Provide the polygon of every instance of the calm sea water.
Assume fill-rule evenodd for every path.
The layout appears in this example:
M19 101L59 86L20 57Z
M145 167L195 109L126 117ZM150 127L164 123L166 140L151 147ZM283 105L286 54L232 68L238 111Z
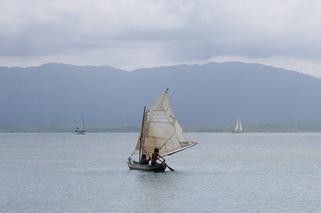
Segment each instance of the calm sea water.
M189 133L188 135L200 143L195 147L168 158L168 163L176 172L154 173L128 170L126 161L135 144L137 133L91 133L81 136L65 133L0 133L0 212L28 212L32 213L55 212L77 213L82 212L234 212L249 212L253 213L262 212L301 212L321 212L321 134L317 133L275 133L255 134Z

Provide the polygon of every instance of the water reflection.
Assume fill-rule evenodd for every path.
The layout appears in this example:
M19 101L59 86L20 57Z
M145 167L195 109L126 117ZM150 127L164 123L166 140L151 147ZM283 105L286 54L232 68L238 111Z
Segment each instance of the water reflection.
M181 172L175 172L177 171L171 172L157 173L151 172L133 171L135 178L135 184L137 188L137 211L140 212L146 211L147 209L151 210L164 209L164 206L168 206L170 208L169 204L173 202L179 202L180 198L178 193L182 190L182 183L185 183L186 176L182 175Z

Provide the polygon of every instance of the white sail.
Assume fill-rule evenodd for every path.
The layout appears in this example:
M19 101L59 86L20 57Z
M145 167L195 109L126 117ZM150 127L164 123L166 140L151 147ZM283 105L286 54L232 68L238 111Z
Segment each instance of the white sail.
M76 128L74 132L76 132L74 133L80 135L85 134L86 131L85 128L84 116L83 116L79 124Z
M240 119L237 119L236 124L234 130L234 132L242 132L243 130L242 124Z
M180 125L176 119L174 114L170 106L167 90L166 92L158 98L156 102L145 112L145 116L142 127L143 128L141 132L142 135L138 141L135 149L136 153L139 152L140 147L142 147L142 152L150 157L157 147L161 156L171 155L172 154L183 150L197 144L197 143L184 137L182 129Z
M85 128L84 115L81 120L80 126L80 130L83 131L85 130Z
M242 124L240 119L239 121L239 131L242 132L243 130Z
M239 129L239 118L236 122L236 124L234 130L234 131L238 131Z

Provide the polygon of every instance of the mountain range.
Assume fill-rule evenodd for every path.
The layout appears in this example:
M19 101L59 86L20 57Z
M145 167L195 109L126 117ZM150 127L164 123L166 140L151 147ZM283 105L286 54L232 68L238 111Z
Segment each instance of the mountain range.
M301 73L259 64L255 64L236 62L226 62L224 63L211 63L199 65L181 65L146 68L127 71L108 66L78 66L54 63L45 64L40 66L23 68L19 67L0 67L0 131L72 131L79 120L84 116L87 129L91 131L137 130L140 125L143 107L152 104L163 91L168 87L174 113L182 125L189 130L227 131L231 129L237 118L241 118L245 130L252 131L302 131L307 130L316 131L321 130L321 79Z

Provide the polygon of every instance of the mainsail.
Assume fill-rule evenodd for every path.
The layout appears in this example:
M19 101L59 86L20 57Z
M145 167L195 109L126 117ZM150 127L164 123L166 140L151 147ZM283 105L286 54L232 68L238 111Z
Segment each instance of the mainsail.
M243 130L242 124L240 119L239 121L239 131L242 132Z
M235 124L234 132L242 132L243 130L242 124L240 119L237 119L236 126Z
M86 131L85 128L84 115L81 120L79 125L76 127L75 132L77 134L85 134Z
M80 126L80 130L83 131L85 130L85 128L84 115L81 120Z
M154 151L155 148L158 148L161 156L167 156L191 147L198 143L184 137L182 128L176 119L174 114L170 106L168 95L168 88L148 110L144 113L144 117L142 127L141 134L138 140L135 150L133 154L143 153L150 157Z

